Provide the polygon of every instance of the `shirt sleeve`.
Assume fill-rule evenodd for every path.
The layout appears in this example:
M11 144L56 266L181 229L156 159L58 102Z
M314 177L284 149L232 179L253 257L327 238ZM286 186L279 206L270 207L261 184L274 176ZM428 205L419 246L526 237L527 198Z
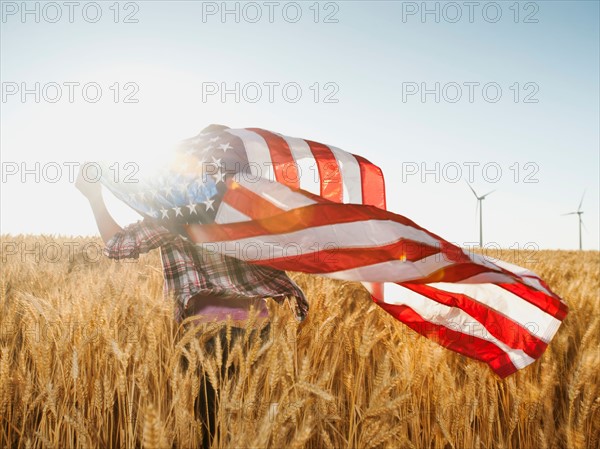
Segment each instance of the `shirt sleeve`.
M112 259L117 259L130 258L137 259L141 254L170 243L177 237L164 227L160 225L147 220L142 220L127 226L122 230L118 232L107 242L103 251L104 255Z

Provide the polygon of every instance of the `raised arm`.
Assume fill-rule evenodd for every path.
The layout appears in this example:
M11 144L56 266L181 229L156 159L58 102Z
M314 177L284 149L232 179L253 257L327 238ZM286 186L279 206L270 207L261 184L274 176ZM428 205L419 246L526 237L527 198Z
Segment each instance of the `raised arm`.
M122 230L122 229L114 220L107 209L103 199L101 185L99 182L89 182L83 175L83 171L81 168L75 182L75 186L88 200L92 208L99 231L104 242L106 243L118 232Z

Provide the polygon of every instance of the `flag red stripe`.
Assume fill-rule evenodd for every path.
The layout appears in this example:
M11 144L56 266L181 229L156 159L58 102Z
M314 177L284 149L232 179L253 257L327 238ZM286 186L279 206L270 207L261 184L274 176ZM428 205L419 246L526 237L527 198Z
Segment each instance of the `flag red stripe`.
M534 275L522 275L523 278L535 279L536 280L540 283L542 287L543 287L554 297L560 301L560 297L553 292L550 288L547 283L540 278Z
M373 298L375 302L394 317L405 324L418 333L426 337L447 348L471 358L487 363L496 374L503 378L517 371L517 370L506 353L493 343L471 335L465 334L437 324L426 321L421 316L408 306L391 304L379 301Z
M380 168L371 163L363 157L357 155L353 155L358 161L361 173L362 197L363 204L367 205L371 205L382 209L386 209L386 205L385 186L383 174Z
M307 197L317 203L328 204L326 203L333 204L337 204L332 201L326 199L320 196L306 190L301 189L297 189L296 191Z
M450 293L427 285L406 283L401 283L400 285L435 301L450 307L457 307L464 311L474 318L486 328L489 333L514 349L520 349L533 358L539 358L547 347L546 343L529 332L518 323L511 320L500 313L468 296L460 293Z
M247 216L258 219L266 218L284 212L279 208L259 195L235 182L229 181L229 187L223 197L223 201ZM211 224L209 225L199 225L202 226L223 226L225 225Z
M343 199L343 188L341 174L338 163L333 153L329 147L317 142L305 140L309 146L317 164L320 180L320 196L337 203L342 203Z
M246 128L256 133L263 137L267 144L272 162L275 175L277 181L290 187L297 189L300 185L300 180L297 166L288 144L285 139L271 132L258 128Z
M317 251L301 254L297 254L291 245L285 257L263 259L247 262L271 267L281 270L309 272L323 274L363 267L369 265L402 259L410 262L419 260L424 254L428 256L439 253L439 249L406 239L387 245L368 248L339 248L332 243Z
M469 278L478 274L490 272L490 268L470 262L468 263L457 263L443 267L428 275L421 278L417 281L412 281L413 283L426 284L438 282L457 282ZM444 258L444 253L439 256Z
M524 299L530 303L536 306L543 311L561 321L565 318L568 313L568 306L553 296L550 296L543 292L533 289L533 288L521 283L499 283L498 286Z

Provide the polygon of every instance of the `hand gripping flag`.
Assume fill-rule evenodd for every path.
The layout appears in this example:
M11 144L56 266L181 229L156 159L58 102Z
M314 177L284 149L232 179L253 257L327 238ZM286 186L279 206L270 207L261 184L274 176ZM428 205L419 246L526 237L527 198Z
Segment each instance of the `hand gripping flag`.
M103 177L103 183L120 198L143 215L151 217L205 249L230 255L249 262L284 270L304 272L343 280L364 282L374 302L415 331L458 353L485 362L499 377L505 377L529 365L541 356L568 312L567 305L534 272L503 262L492 262L481 255L470 253L430 232L405 217L385 210L385 191L382 171L365 159L335 147L259 129L233 129L212 125L197 136L181 142L170 165L132 189Z

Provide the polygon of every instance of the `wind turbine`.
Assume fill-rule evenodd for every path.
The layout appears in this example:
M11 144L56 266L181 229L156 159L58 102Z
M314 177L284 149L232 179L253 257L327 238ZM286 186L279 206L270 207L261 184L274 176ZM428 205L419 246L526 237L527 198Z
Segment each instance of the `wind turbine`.
M579 250L582 250L582 223L583 225L581 214L582 216L583 212L581 209L583 200L584 199L585 191L583 192L577 211L568 213L562 214L562 216L577 214L578 215L579 227Z
M483 245L483 235L482 212L482 201L489 195L495 191L496 190L493 190L479 197L471 185L467 182L467 184L475 196L477 200L477 205L476 212L477 214L477 207L479 210L480 232L480 246L482 249Z

